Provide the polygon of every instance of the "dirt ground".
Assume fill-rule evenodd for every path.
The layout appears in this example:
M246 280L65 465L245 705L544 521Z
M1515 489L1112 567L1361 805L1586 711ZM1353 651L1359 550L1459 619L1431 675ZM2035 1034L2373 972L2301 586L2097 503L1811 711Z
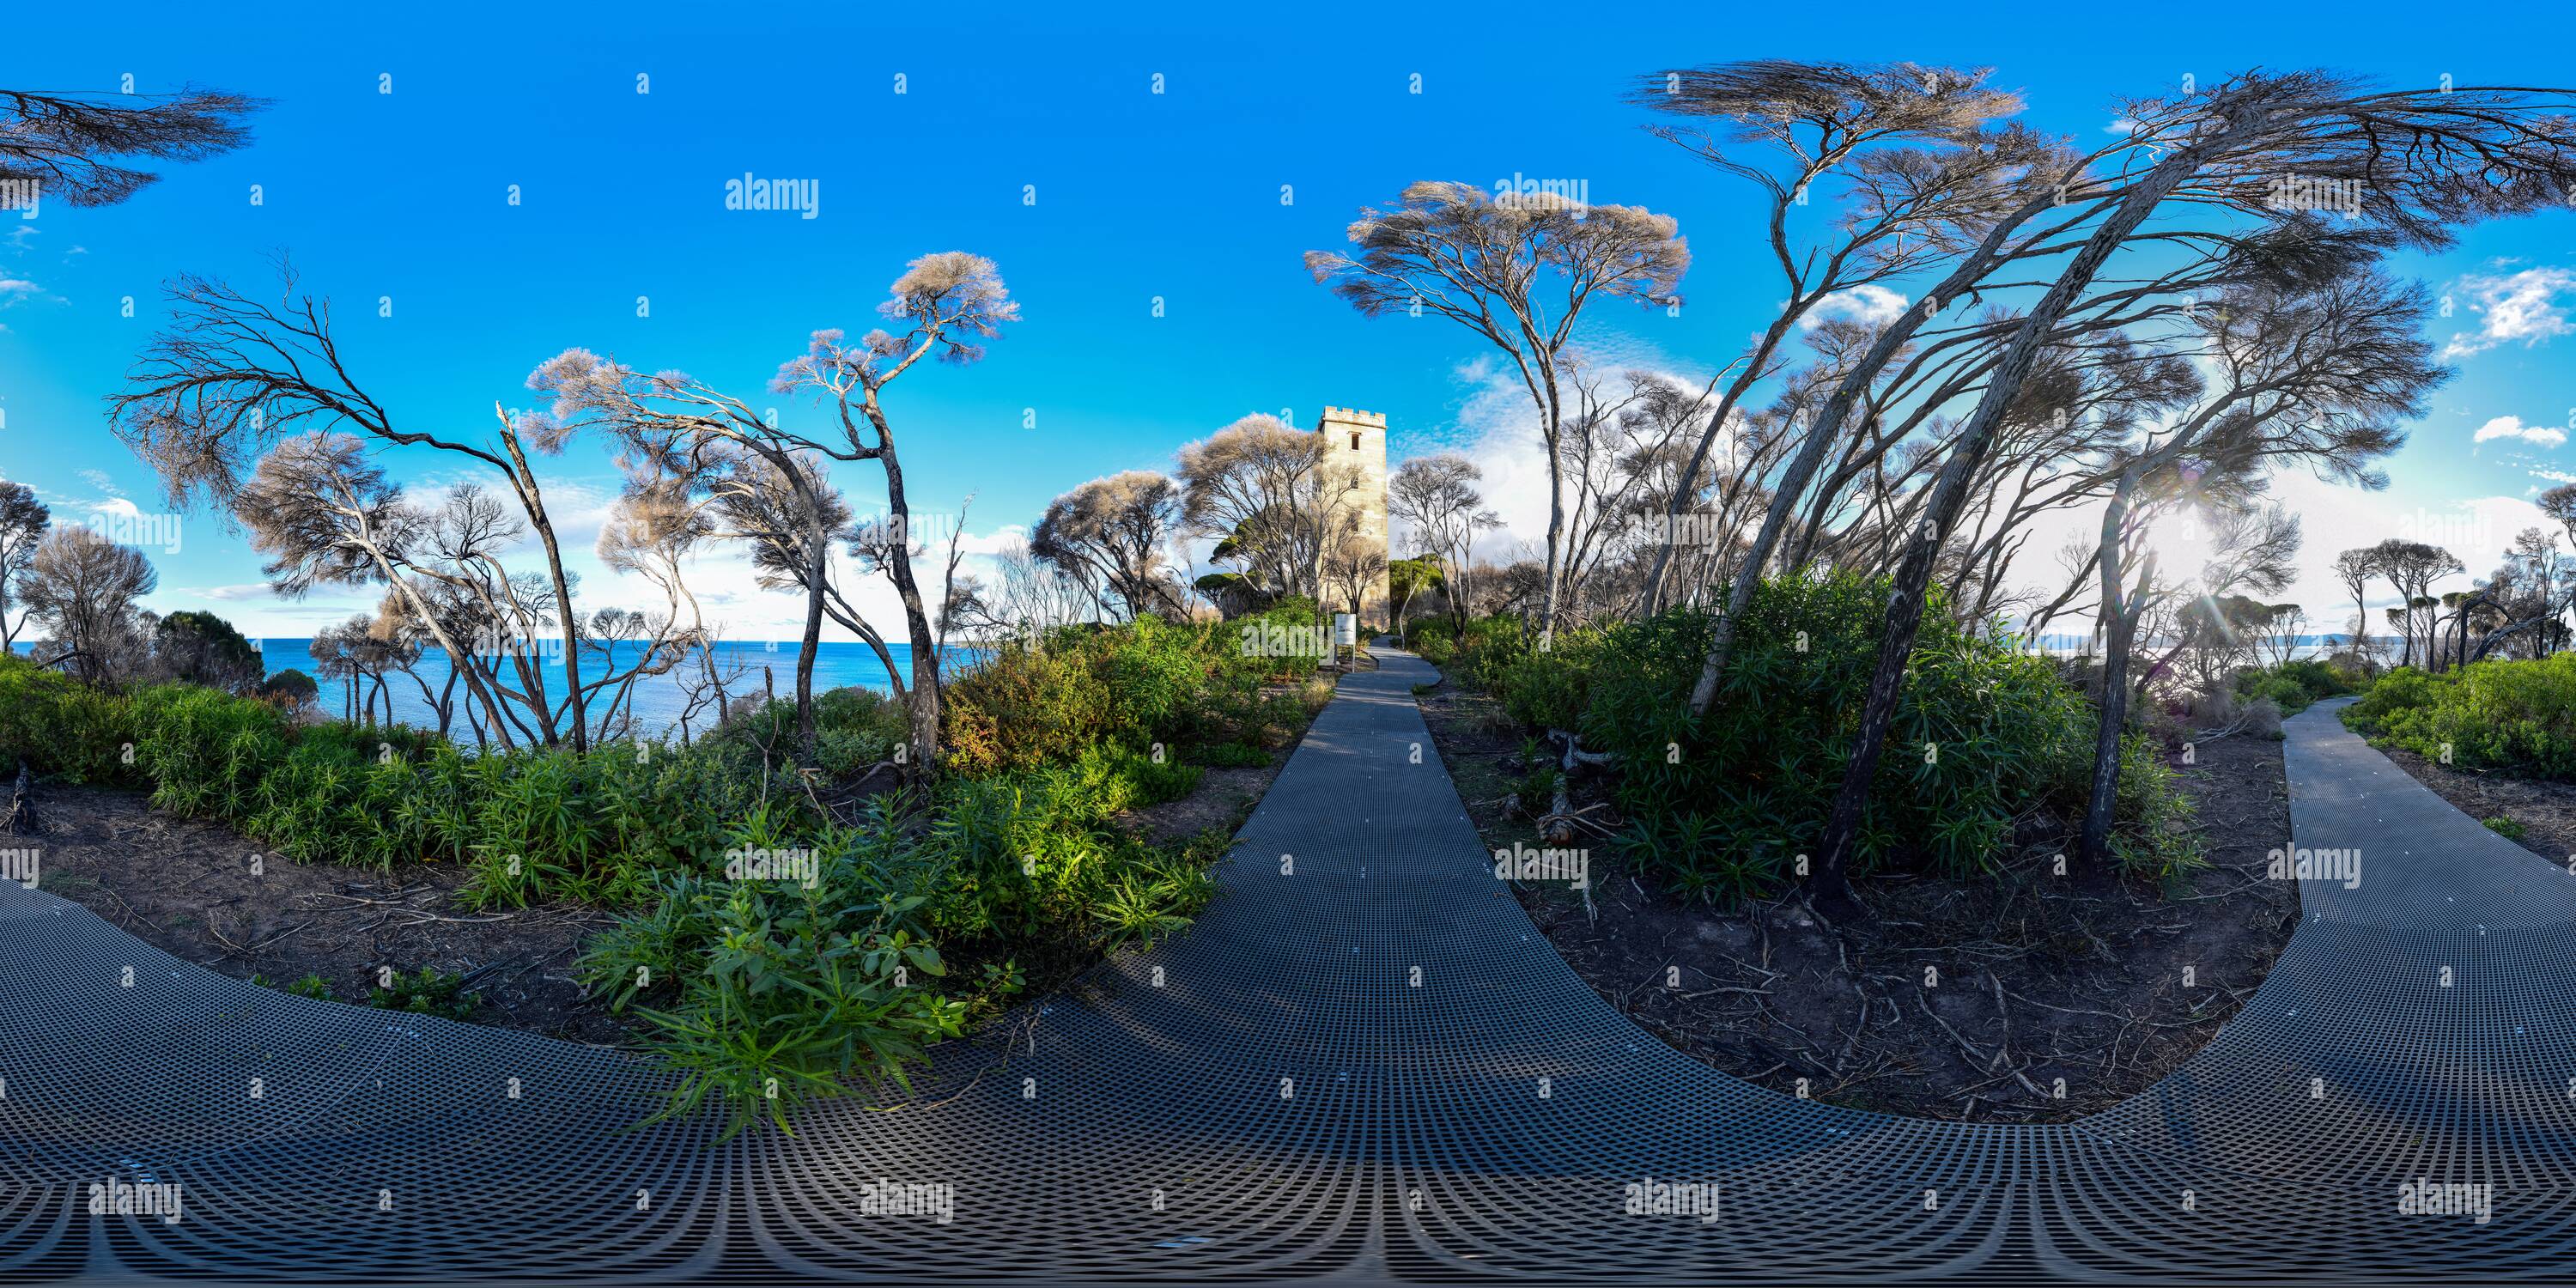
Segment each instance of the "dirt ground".
M1539 927L1601 996L1679 1051L1738 1077L1831 1103L1927 1118L2019 1123L2064 1121L2111 1106L2144 1089L2202 1047L2262 980L2299 919L2296 883L2265 880L2268 852L2290 838L2280 742L2235 736L2200 745L2180 781L2196 802L2207 867L2161 890L2134 881L2088 896L2053 874L2053 859L2071 840L2055 822L2031 819L2003 873L1967 882L1898 874L1854 883L1875 920L1838 928L1819 920L1793 891L1725 913L1677 899L1618 866L1608 840L1592 841L1594 913L1564 884L1515 883L1516 894ZM1514 789L1523 770L1521 735L1488 699L1443 685L1420 698L1438 746L1489 846L1534 841L1532 821L1515 815Z
M329 864L301 865L214 824L152 810L140 793L46 784L40 791L40 889L75 901L172 955L239 978L259 977L281 990L311 974L321 976L337 1000L363 1004L384 966L409 974L426 967L465 977L477 1003L470 1020L599 1045L618 1042L623 1026L585 998L571 971L583 937L612 923L604 910L570 904L474 914L456 905L452 895L468 875L461 867L411 864L387 872Z
M2576 857L2576 784L2518 777L2502 772L2459 766L2444 766L2393 744L2378 749L2421 783L2461 811L2482 822L2503 819L2520 825L2518 836L2512 827L2498 829L2528 850L2561 865Z
M572 968L586 938L616 921L606 909L574 904L475 913L456 904L454 894L468 879L462 867L408 864L389 872L327 864L301 865L211 822L156 812L139 793L46 783L38 788L40 836L10 840L40 850L39 888L78 903L168 953L219 972L281 988L318 975L336 1000L363 1005L385 966L411 976L425 967L468 978L472 1022L602 1046L620 1045L630 1035L627 1024L587 997ZM1121 814L1114 821L1154 845L1175 845L1212 826L1229 835L1247 818L1293 751L1299 730L1261 767L1209 768L1189 797ZM857 811L874 784L863 782L828 801L837 810ZM1031 983L1043 987L1090 964L1066 962L1062 971L1032 971Z

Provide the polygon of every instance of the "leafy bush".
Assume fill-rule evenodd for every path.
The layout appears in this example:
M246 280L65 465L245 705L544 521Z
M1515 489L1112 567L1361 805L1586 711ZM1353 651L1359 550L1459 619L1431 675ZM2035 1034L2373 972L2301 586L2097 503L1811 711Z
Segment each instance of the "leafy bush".
M2563 780L2576 779L2576 654L2561 653L2534 660L2485 660L2435 676L2407 666L2390 671L2343 714L2347 723L2377 740L2399 745L2431 759Z
M1621 770L1615 796L1631 824L1621 848L1686 893L1723 903L1770 887L1815 847L1846 764L1884 626L1885 583L1841 573L1764 582L1738 629L1716 702L1696 721L1687 710L1713 626L1708 614L1683 609L1594 633L1570 630L1547 653L1525 652L1487 666L1505 706L1527 724L1576 730L1590 749L1617 753ZM1920 866L1955 875L1987 868L2007 846L2016 820L2039 807L2080 813L2089 778L2096 711L2042 659L2016 652L2002 636L1961 630L1938 598L1928 608L1861 826L1857 867ZM2154 863L2169 842L2160 818L2183 806L2142 740L2122 759L2120 854L2132 864Z
M942 710L948 769L972 779L1030 771L1075 760L1094 747L1115 746L1145 753L1153 748L1263 741L1275 729L1300 723L1293 700L1285 705L1260 693L1268 682L1310 679L1322 656L1293 651L1313 633L1313 619L1291 604L1222 624L1175 626L1151 619L1113 628L1068 628L1038 642L1004 645L944 688ZM1283 641L1293 646L1289 656L1277 656L1269 647Z
M2282 716L2296 715L2320 699L2356 693L2360 688L2358 678L2320 660L2302 658L2265 669L2248 668L2237 673L2232 686L2242 700L2269 699L2277 705Z

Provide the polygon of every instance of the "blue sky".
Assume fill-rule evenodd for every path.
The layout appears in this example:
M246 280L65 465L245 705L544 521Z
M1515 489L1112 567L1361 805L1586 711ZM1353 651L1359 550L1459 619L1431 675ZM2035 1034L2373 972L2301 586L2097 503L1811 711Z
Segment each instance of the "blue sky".
M61 91L212 85L272 99L245 151L180 167L127 205L0 222L0 475L32 483L70 519L120 502L160 511L153 479L106 431L101 402L159 321L161 280L191 270L264 287L270 251L291 250L309 288L335 297L352 366L402 425L480 435L539 361L578 344L650 369L678 367L767 405L766 376L819 326L863 328L904 261L935 250L968 249L997 261L1025 315L978 366L915 370L889 392L916 505L940 513L975 493L966 529L986 549L1071 485L1118 469L1167 466L1172 450L1250 411L1289 411L1304 425L1327 403L1387 412L1394 455L1464 445L1495 468L1497 503L1529 538L1545 517L1507 400L1487 396L1478 341L1438 319L1361 319L1308 279L1300 252L1337 245L1352 213L1420 178L1581 177L1596 200L1675 214L1695 254L1682 316L1601 310L1592 343L1677 374L1706 374L1735 354L1780 298L1745 189L1640 129L1649 117L1621 101L1631 77L1666 65L1773 56L1992 64L2042 128L2098 139L2118 98L2255 65L2339 67L2406 84L2568 82L2567 20L2464 8L2435 25L2411 6L2231 12L2223 26L2051 5L2027 20L1946 10L1776 7L1655 20L1649 37L1549 8L1490 7L1458 25L1196 7L1112 17L985 6L933 25L835 13L625 6L558 20L513 10L440 9L438 20L315 9L244 24L195 7L140 5L82 15L54 5L11 17L0 84ZM2564 440L2576 398L2561 310L2576 302L2576 215L2478 228L2455 253L2398 264L2455 301L2434 338L2475 348L2390 468L2397 486L2375 498L2288 480L2279 494L2308 517L2308 562L2320 569L2338 548L2463 516L2454 546L2481 573L2528 516L2526 498L2576 462ZM362 604L346 593L281 603L261 592L257 557L213 517L198 516L161 566L156 609L212 608L257 634L299 635ZM585 549L617 480L604 448L580 444L546 470L598 599L616 598ZM819 180L819 217L723 209L723 181L744 175ZM720 593L730 633L754 638L796 618L796 604L737 584ZM388 457L394 476L428 490L459 477L434 455ZM2324 613L2341 595L2319 576L2292 593ZM880 490L851 466L840 479L861 502Z

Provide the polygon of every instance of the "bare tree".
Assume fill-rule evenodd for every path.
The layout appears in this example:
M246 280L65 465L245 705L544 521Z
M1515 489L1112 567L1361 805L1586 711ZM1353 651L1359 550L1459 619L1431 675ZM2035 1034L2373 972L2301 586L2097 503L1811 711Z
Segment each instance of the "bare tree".
M2364 648L2367 623L2366 595L2369 583L2381 574L2372 548L2357 548L2340 551L2333 564L2334 575L2352 597L2356 607L2355 630L2351 645L2357 663L2369 656Z
M878 311L903 331L873 330L853 346L838 328L813 332L804 353L782 364L769 386L774 393L811 395L834 413L839 434L820 436L779 428L744 402L673 370L650 376L583 350L569 350L538 369L529 385L557 399L546 420L557 426L598 423L618 434L637 458L672 477L696 478L727 455L757 457L795 490L820 474L793 463L807 453L842 461L874 461L885 473L891 527L908 535L886 544L884 566L905 611L913 681L906 699L915 774L934 775L939 762L939 656L930 616L911 567L910 508L890 416L881 402L882 391L925 357L970 364L1019 312L991 260L961 252L943 252L911 261ZM797 670L800 750L810 758L813 747L812 677L829 585L828 504L808 490L797 497L809 528L806 542L808 610Z
M159 179L157 174L113 158L190 162L236 149L249 141L250 133L240 119L266 105L262 100L216 90L187 87L167 95L76 95L0 90L0 182L38 184L51 199L79 208L120 203Z
M37 544L22 580L20 594L32 620L52 630L56 651L41 663L50 666L72 663L74 673L95 684L112 681L120 644L133 632L136 601L157 587L157 573L140 551L111 541L88 527L68 526L52 530Z
M564 651L573 748L586 746L587 724L572 586L528 451L557 455L569 442L571 426L541 420L514 420L496 402L499 429L492 447L395 427L391 415L353 379L334 339L328 300L299 294L293 267L281 256L282 297L276 306L262 303L219 281L186 274L169 286L172 320L146 347L110 405L117 435L159 474L174 504L206 501L230 507L255 456L303 428L350 431L389 447L428 446L479 462L502 474L543 546ZM555 713L537 672L529 677L532 710L549 743L559 737Z
M1465 456L1455 453L1441 453L1404 461L1390 475L1387 492L1390 511L1411 526L1417 540L1442 558L1453 617L1463 624L1471 588L1473 543L1477 533L1501 527L1499 515L1487 508L1475 484L1482 479L1481 470Z

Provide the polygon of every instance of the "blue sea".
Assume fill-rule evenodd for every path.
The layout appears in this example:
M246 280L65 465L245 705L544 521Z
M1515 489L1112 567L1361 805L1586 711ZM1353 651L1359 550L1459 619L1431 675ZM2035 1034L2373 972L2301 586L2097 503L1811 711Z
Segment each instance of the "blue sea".
M763 692L765 679L782 699L794 696L798 643L743 641L716 643L714 661L731 697ZM648 736L679 735L679 718L688 700L680 681L696 679L700 672L695 659L665 675L636 679L630 700L637 732ZM866 644L825 642L819 646L814 669L814 692L849 686L892 692L885 667ZM341 715L346 699L343 682L320 680L306 638L253 638L271 676L293 668L315 677L320 688L316 705L333 716ZM383 679L397 722L435 729L437 717L419 682L397 672ZM567 690L560 649L539 652L531 660L542 666L549 697L560 704ZM433 694L444 690L450 671L442 649L427 649L415 671ZM450 735L462 745L472 746L473 732L464 715L465 686L460 681L455 690L456 711ZM909 645L890 642L888 648L909 686L911 659ZM586 684L600 679L601 660L594 650L580 658ZM690 717L691 733L704 733L714 714L711 703ZM951 647L948 674L973 660L975 651ZM641 644L619 645L618 668L630 665L641 655ZM596 692L589 700L594 728L613 689ZM373 686L371 682L358 695L361 709Z

